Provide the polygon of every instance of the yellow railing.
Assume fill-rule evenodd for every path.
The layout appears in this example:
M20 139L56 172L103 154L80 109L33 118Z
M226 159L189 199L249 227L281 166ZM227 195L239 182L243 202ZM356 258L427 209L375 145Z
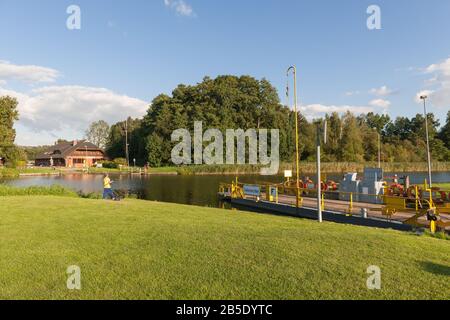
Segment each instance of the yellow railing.
M338 191L332 190L322 191L320 204L323 211L326 210L328 205L330 210L343 212L350 217L354 213L355 209L368 209L371 211L378 211L389 219L399 212L411 212L415 215L405 222L412 225L418 225L418 219L431 211L435 212L438 217L441 213L450 213L450 203L446 203L442 206L435 204L436 195L436 191L429 188L425 189L421 197L419 191L419 187L415 185L413 193L408 197L394 196L383 194L372 194ZM258 186L261 192L261 198L265 196L265 200L270 202L290 204L293 202L286 198L282 196L296 196L295 207L303 207L304 203L304 199L317 197L317 190L310 188L299 188L281 183L275 183L265 182L263 183L252 183L247 185ZM219 187L219 192L232 198L246 198L244 190L245 183L240 183L236 177L236 180L230 183L221 183ZM444 228L447 223L439 221L435 223L432 221L431 225L437 225ZM344 210L343 205L348 204ZM371 206L365 206L362 204L373 205Z

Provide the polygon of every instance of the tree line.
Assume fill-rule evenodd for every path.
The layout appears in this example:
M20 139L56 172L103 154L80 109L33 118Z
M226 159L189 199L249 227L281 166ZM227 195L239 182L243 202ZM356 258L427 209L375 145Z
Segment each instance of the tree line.
M266 79L258 80L249 76L234 76L224 75L213 79L206 77L202 82L195 85L178 85L170 95L162 94L153 99L144 117L137 119L130 118L110 126L104 120L92 123L86 133L86 138L104 148L111 159L126 157L125 138L127 132L128 138L130 164L135 158L138 165L148 164L153 167L171 166L171 151L177 142L171 142L171 134L175 129L185 128L193 131L195 121L203 121L203 129L216 128L225 133L225 129L280 129L280 159L285 162L293 162L295 155L295 112L281 104L277 91ZM333 112L322 118L309 121L299 112L298 119L300 136L299 145L301 161L315 161L316 123L327 120L328 126L327 144L323 145L323 161L356 162L376 161L378 156L378 141L381 140L381 156L383 162L420 162L426 160L425 120L423 115L419 114L412 118L400 117L393 119L386 115L372 113L357 115L348 112L342 115ZM42 151L45 147L38 147L22 149L14 145L15 134L14 123L18 118L17 99L3 96L0 100L0 157L11 163L28 158L32 159L35 154ZM432 157L434 161L450 161L450 110L445 123L441 123L432 113L428 114L429 133Z
M220 76L214 79L206 77L201 83L192 86L180 85L169 95L161 94L153 100L145 116L140 119L129 119L111 126L106 142L107 154L112 158L125 158L125 132L127 126L130 159L134 158L139 165L148 164L153 167L171 165L171 150L177 142L171 142L171 135L174 130L184 128L193 131L194 121L203 121L204 130L211 128L220 129L224 134L226 129L280 129L280 159L285 162L293 162L295 155L295 112L281 104L276 90L266 79L258 80L249 76ZM323 161L362 162L377 160L379 138L381 142L381 156L383 162L420 162L426 160L425 117L419 113L414 118L400 117L393 120L389 116L372 113L357 115L348 112L343 115L332 113L322 118L309 121L299 112L298 117L300 137L299 146L301 161L315 161L316 124L326 119L328 124L328 142L323 147ZM428 114L429 133L432 157L436 161L450 161L450 110L443 127L433 113Z

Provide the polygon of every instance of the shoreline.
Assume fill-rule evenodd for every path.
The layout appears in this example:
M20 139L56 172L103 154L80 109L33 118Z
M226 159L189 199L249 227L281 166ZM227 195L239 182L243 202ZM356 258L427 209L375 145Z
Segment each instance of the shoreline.
M229 166L225 165L211 166L200 166L171 167L149 168L146 174L142 168L133 168L129 171L122 169L92 168L87 172L80 169L36 167L17 169L0 168L0 178L34 177L39 176L53 176L69 174L105 174L155 176L234 176L253 176L260 175L260 167L247 165L239 166ZM378 165L371 162L363 163L326 162L322 164L322 173L332 175L354 172L361 174L366 167L374 168ZM426 163L385 163L382 167L385 174L427 173ZM300 163L301 170L300 175L305 176L315 175L316 169L315 163L307 162ZM433 165L433 173L450 173L450 162L436 162ZM283 175L284 170L292 170L293 166L289 163L281 163L279 169L279 176Z
M42 173L21 173L20 172L19 177L28 177L49 176L71 175L102 175L108 173L108 174L119 175L132 175L153 176L158 176L156 175L165 176L169 176L180 175L176 172L156 173L149 173L145 174L128 172L88 172L70 171L66 171L68 172Z
M31 177L48 176L71 175L103 175L107 173L113 175L156 176L257 176L261 175L257 172L195 172L191 173L169 172L156 172L144 173L122 172L91 172L69 171L59 171L61 172L23 173L19 173L18 177ZM399 174L406 173L422 173L424 174L428 172L424 171L402 171L398 171L390 172L385 172L386 174L393 173ZM315 172L302 172L301 174L310 176L315 174ZM340 172L326 172L323 174L343 174ZM449 171L443 170L441 171L433 171L433 173L446 173ZM277 174L272 176L281 176L283 175L282 171ZM358 171L358 175L364 173Z

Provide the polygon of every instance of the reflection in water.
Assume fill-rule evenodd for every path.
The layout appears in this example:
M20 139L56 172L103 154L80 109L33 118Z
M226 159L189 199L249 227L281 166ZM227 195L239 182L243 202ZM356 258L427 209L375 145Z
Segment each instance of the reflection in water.
M231 183L236 178L233 176L165 176L117 175L111 174L110 176L113 181L113 188L117 190L128 190L130 193L138 195L140 199L205 206L216 207L220 206L217 196L218 187L221 182L227 182ZM6 184L18 187L24 187L37 185L42 186L60 185L86 194L91 193L101 193L103 190L103 175L94 175L68 174L60 176L47 176L23 177L18 179L5 181ZM258 176L248 176L240 178L240 181L244 183L254 183L266 181L273 182L278 182L282 181L282 177L270 177L263 180Z
M111 178L114 182L113 187L118 190L129 190L132 194L137 194L140 199L214 207L219 207L226 204L219 203L217 196L218 187L220 182L226 182L231 183L236 178L233 176L167 176L113 175L112 173ZM43 186L60 185L85 193L101 193L103 185L103 175L92 175L68 174L61 176L50 176L28 177L5 181L4 183L19 187L23 187L35 185ZM271 176L267 177L255 176L244 176L239 178L239 182L248 183L279 182L283 181L283 177L279 176ZM450 182L450 172L433 173L433 178L435 182ZM416 184L422 184L428 173L410 173L411 183ZM328 178L337 181L342 177L339 173L332 175L328 175ZM392 173L387 173L386 176L392 176ZM400 176L406 174L401 172Z

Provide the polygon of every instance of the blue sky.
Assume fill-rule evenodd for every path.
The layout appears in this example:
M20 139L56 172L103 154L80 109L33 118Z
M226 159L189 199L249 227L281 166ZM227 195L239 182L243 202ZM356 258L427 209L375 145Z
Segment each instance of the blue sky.
M109 0L0 0L0 94L16 95L20 103L21 119L17 126L17 143L30 145L51 143L57 138L80 138L90 121L104 119L112 123L128 115L140 116L154 97L160 93L169 93L178 83L195 84L205 76L215 77L220 74L249 75L259 78L265 77L276 86L284 103L285 73L288 65L296 65L299 73L299 94L303 112L310 117L320 116L324 111L344 110L385 112L392 116L412 116L421 111L421 105L415 101L416 94L424 90L430 94L430 108L443 123L450 105L450 0L339 0L240 0ZM368 5L377 4L381 10L382 30L369 30L366 25ZM81 8L81 30L70 30L66 28L67 7L74 4Z

